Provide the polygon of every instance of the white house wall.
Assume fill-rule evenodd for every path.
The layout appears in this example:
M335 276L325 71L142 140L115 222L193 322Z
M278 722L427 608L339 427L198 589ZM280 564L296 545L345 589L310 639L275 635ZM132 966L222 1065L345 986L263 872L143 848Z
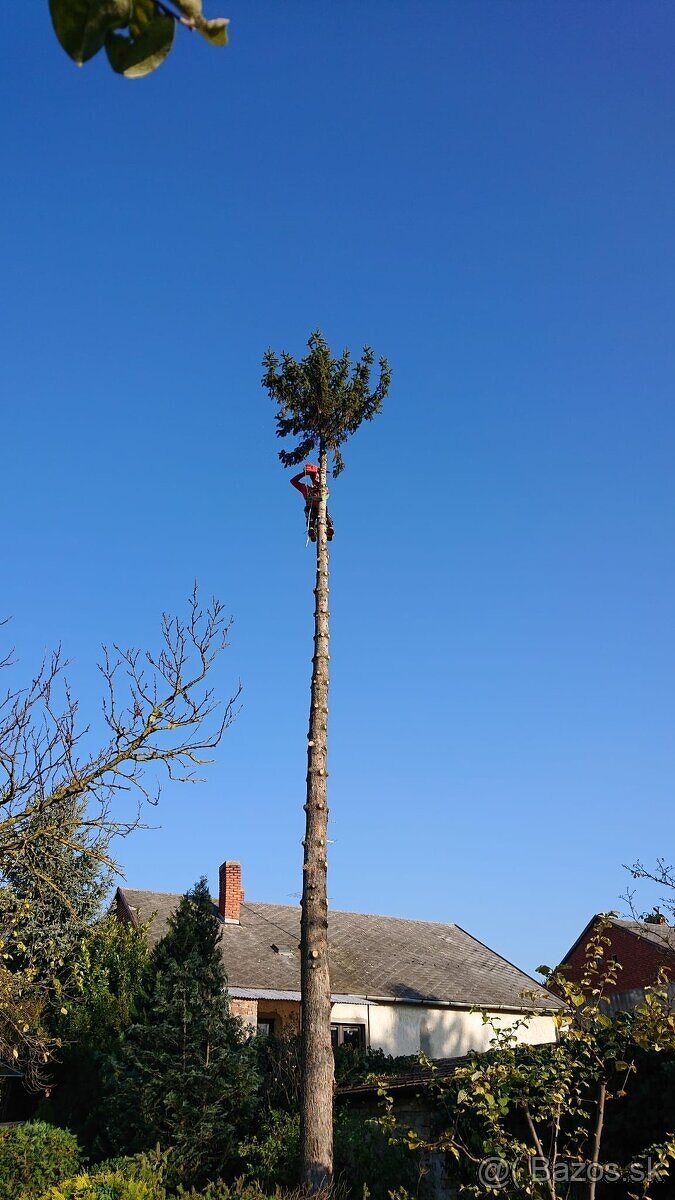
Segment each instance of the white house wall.
M333 1005L331 1018L333 1022L365 1024L367 1044L392 1056L425 1054L434 1059L458 1057L473 1049L482 1051L488 1049L494 1033L490 1025L484 1025L480 1013L442 1008L428 1008L419 1005L393 1004L345 1004L337 1002ZM518 1040L523 1043L536 1044L556 1041L555 1021L550 1016L534 1016L518 1029ZM517 1015L492 1013L491 1017L499 1028L509 1028L522 1019Z

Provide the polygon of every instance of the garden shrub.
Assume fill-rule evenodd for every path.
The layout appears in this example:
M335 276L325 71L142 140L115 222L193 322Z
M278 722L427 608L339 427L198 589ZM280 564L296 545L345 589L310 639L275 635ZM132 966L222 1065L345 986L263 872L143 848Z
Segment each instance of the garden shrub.
M244 1180L258 1185L273 1192L279 1187L293 1188L297 1183L300 1172L300 1118L298 1113L290 1113L274 1109L265 1119L264 1129L260 1134L239 1146L238 1153L244 1164Z
M304 1189L298 1187L289 1190L280 1188L262 1188L259 1184L240 1177L230 1184L223 1182L208 1183L202 1191L180 1189L170 1200L343 1200L339 1192L309 1193Z
M393 1195L421 1195L424 1191L420 1155L403 1144L390 1141L389 1135L376 1121L359 1114L342 1110L337 1112L334 1127L334 1174L338 1190L358 1200L366 1193L374 1200L387 1200Z
M91 1171L97 1174L120 1173L125 1179L143 1182L157 1187L165 1184L169 1173L171 1151L162 1151L158 1145L154 1150L139 1153L129 1156L121 1156L112 1158L99 1162Z
M372 1047L360 1049L345 1044L334 1052L335 1078L338 1087L357 1084L370 1079L407 1073L420 1067L420 1055L404 1056L387 1055L382 1049Z
M265 1194L258 1184L249 1182L242 1179L230 1184L221 1181L208 1183L204 1189L198 1191L193 1189L187 1190L180 1188L176 1194L175 1200L266 1200Z
M298 1111L300 1104L301 1054L299 1033L287 1032L279 1035L254 1038L253 1043L255 1048L260 1076L260 1105L263 1110L284 1110L290 1112Z
M147 1182L128 1178L122 1171L89 1174L85 1173L69 1179L51 1188L41 1196L38 1200L165 1200L166 1194L163 1187L158 1183Z
M82 1156L77 1140L69 1131L55 1127L41 1121L11 1126L0 1130L0 1200L15 1200L19 1197L28 1200L38 1197L52 1185L75 1174L80 1167Z
M388 1135L377 1123L357 1114L337 1111L334 1128L334 1174L339 1195L361 1200L365 1187L373 1200L388 1200L389 1193L402 1188L416 1195L421 1191L420 1155L403 1145L391 1143ZM269 1114L263 1133L238 1148L245 1165L244 1180L250 1185L258 1184L266 1195L273 1194L280 1188L292 1189L296 1186L300 1173L300 1115L277 1111ZM251 1196L246 1195L245 1200L260 1200L260 1192ZM228 1200L230 1193L223 1193L222 1200ZM220 1192L212 1200L221 1200Z

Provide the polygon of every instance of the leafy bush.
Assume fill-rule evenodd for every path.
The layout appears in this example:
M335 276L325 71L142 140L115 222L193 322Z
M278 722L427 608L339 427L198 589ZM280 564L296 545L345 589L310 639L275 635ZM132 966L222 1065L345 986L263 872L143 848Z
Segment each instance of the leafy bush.
M295 1188L291 1190L284 1190L279 1188L264 1189L257 1183L239 1177L231 1184L220 1182L207 1184L203 1191L187 1190L179 1188L178 1193L170 1200L336 1200L336 1192L314 1193L310 1194L302 1188Z
M421 1176L419 1156L404 1145L390 1143L388 1135L379 1125L357 1114L337 1112L334 1127L334 1170L338 1193L361 1200L365 1188L373 1200L387 1200L389 1192L402 1188L418 1194ZM239 1153L245 1164L245 1174L242 1181L251 1186L259 1185L265 1194L275 1193L278 1188L294 1188L300 1175L300 1122L298 1114L277 1111L270 1114L263 1133L240 1146ZM245 1200L259 1200L260 1192L246 1195ZM229 1200L229 1194L222 1193L222 1200ZM220 1192L212 1200L221 1200Z
M339 1111L336 1115L334 1130L334 1171L337 1188L358 1200L367 1193L375 1200L386 1200L393 1195L423 1194L423 1179L419 1153L398 1142L391 1142L387 1132L375 1121L357 1113Z
M114 1159L99 1163L88 1172L67 1179L42 1194L38 1200L166 1200L165 1180L169 1154L158 1149L152 1152Z
M72 1175L78 1170L81 1162L81 1152L76 1139L69 1131L54 1127L40 1121L14 1126L0 1130L0 1200L16 1200L17 1196L30 1200L39 1196L51 1186Z
M41 1196L39 1200L165 1200L166 1193L160 1184L126 1178L122 1171L90 1174L85 1173L65 1181L51 1188Z
M242 1180L238 1180L233 1184L229 1185L221 1181L207 1184L203 1190L197 1191L193 1189L187 1190L180 1187L175 1200L266 1200L265 1195L258 1184Z
M301 1052L299 1034L290 1032L271 1037L260 1037L253 1040L261 1079L260 1090L260 1103L262 1108L270 1111L275 1110L298 1111L300 1103Z
M162 1151L158 1145L154 1150L136 1154L132 1156L120 1156L99 1162L92 1170L97 1174L119 1174L127 1180L149 1184L157 1191L166 1183L170 1167L171 1151Z
M408 1056L392 1056L377 1048L358 1049L344 1044L335 1051L335 1078L338 1086L354 1085L373 1077L389 1076L407 1073L419 1067L420 1059L418 1055Z
M242 1179L273 1191L278 1187L292 1187L297 1183L300 1172L300 1114L274 1110L267 1117L261 1134L240 1145L238 1153L244 1164L245 1174Z

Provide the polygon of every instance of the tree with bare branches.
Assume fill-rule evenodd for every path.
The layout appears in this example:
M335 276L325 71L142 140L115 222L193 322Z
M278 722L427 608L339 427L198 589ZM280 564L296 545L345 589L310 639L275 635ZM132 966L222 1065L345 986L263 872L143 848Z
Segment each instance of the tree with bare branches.
M633 918L652 925L675 923L675 868L664 858L658 858L654 867L647 867L639 860L626 868L634 879L657 887L661 892L659 903L653 906L650 912L639 911L635 889L627 889L626 894L620 898L626 900Z
M219 705L207 680L214 661L228 644L230 624L218 600L202 611L195 587L185 620L163 615L159 652L105 646L99 668L105 684L102 711L108 737L94 747L89 726L83 723L67 678L67 666L60 649L46 659L26 689L8 688L0 702L0 1058L22 1069L30 1088L44 1088L53 1048L42 1022L45 1005L57 998L65 947L57 939L42 941L38 955L35 931L55 907L72 919L75 933L87 917L80 903L74 903L73 883L77 877L93 906L100 900L100 877L116 869L112 842L142 825L143 804L157 804L160 788L159 769L174 781L194 782L233 719L239 690L223 705ZM13 666L11 653L0 664L7 671Z
M327 482L329 459L336 477L344 467L340 448L365 420L370 420L379 412L390 385L390 368L386 359L380 359L379 381L372 387L370 377L375 356L366 346L360 359L353 363L348 349L335 359L320 331L314 331L308 342L309 353L299 362L284 352L280 360L271 349L265 354L263 384L277 405L277 437L294 439L293 449L280 451L279 458L285 467L300 464L311 452L319 453L313 499L309 499L308 527L316 548L314 646L308 738L308 756L301 926L302 1077L301 1098L301 1148L303 1183L314 1192L331 1185L333 1158L333 1062L330 1028L331 999L327 930L327 740L329 676L328 541L332 531L327 518Z

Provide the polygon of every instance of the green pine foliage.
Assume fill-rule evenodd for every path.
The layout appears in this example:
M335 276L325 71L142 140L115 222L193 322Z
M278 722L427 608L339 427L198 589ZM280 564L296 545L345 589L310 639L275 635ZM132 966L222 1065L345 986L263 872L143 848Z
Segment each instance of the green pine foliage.
M380 410L390 387L391 371L386 358L379 359L380 376L377 384L372 388L370 378L374 357L372 349L366 346L360 359L353 363L348 348L337 358L333 358L330 348L320 331L316 329L307 342L309 353L299 362L283 351L280 358L270 348L263 357L265 371L261 382L277 405L277 437L296 439L294 449L279 451L279 458L285 467L302 463L312 452L324 450L333 458L333 475L338 475L344 466L340 448L364 420L371 420Z
M220 954L221 924L203 878L181 901L166 934L151 953L134 1024L129 1028L116 1064L109 1104L118 1150L128 1153L158 1145L172 1150L171 1160L177 1180L194 1187L229 1173L241 1135L249 1126L256 1103L258 1080L253 1046L240 1021L229 1014L226 978Z

